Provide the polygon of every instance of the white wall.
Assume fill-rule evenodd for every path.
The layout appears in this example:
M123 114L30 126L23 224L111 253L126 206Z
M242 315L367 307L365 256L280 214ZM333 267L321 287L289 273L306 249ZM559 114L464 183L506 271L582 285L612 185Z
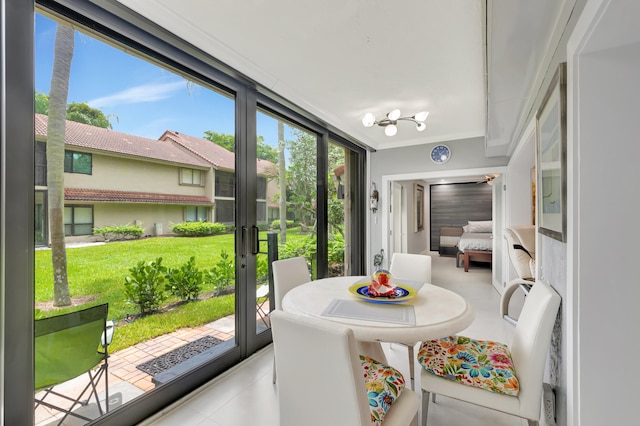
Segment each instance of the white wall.
M635 240L640 236L636 211L632 204L638 191L640 147L638 140L638 100L640 96L640 28L632 17L640 17L640 3L635 0L590 1L570 42L568 55L571 110L569 156L570 162L569 212L573 220L569 229L568 271L570 286L572 332L571 339L573 347L571 377L575 402L571 408L574 424L599 425L610 423L615 417L619 424L637 423L637 393L634 381L625 379L624 367L633 356L640 315L638 304L640 297L637 262L640 248ZM603 371L602 366L617 366Z

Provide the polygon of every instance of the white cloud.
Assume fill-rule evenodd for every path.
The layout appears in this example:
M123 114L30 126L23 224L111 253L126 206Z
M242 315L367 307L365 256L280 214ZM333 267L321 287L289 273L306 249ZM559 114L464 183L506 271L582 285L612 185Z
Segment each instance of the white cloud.
M175 82L159 84L149 84L133 87L111 95L91 100L87 102L92 108L104 108L118 105L151 102L162 100L171 97L173 93L181 89L187 89L187 83L185 80L175 81Z

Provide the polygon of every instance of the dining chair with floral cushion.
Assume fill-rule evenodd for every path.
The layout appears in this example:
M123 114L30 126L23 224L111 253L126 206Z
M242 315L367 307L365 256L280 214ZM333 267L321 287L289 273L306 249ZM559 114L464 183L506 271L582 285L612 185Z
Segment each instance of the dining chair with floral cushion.
M400 372L385 364L368 357L359 355L357 342L351 329L342 324L317 318L276 310L271 315L276 363L278 367L278 394L280 414L280 425L285 426L318 426L335 425L382 426L417 425L419 402L418 394L405 386L405 380Z
M540 419L544 371L554 326L562 298L548 284L539 281L532 288L526 299L510 345L498 342L476 339L459 335L423 342L418 353L418 361L422 367L420 379L422 390L422 424L426 426L429 406L429 396L439 394L527 419L529 425L537 425Z

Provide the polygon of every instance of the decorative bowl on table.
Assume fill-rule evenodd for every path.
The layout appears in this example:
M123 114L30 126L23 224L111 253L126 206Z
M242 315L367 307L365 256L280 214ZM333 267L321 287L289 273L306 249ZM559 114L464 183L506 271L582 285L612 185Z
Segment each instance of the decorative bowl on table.
M396 284L393 278L389 272L385 270L378 270L373 274L370 282L359 282L349 287L349 291L357 297L362 300L373 303L392 304L405 302L415 297L418 293L414 288L400 284Z
M393 278L390 272L384 269L380 269L375 272L372 276L371 282L368 289L368 294L373 297L395 297L395 292L396 286Z

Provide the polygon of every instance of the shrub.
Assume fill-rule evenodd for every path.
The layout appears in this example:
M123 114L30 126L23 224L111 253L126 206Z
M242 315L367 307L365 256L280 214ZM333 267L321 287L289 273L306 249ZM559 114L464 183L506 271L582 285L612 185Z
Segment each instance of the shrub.
M221 223L215 223L199 221L195 222L184 222L172 225L172 231L180 236L191 237L197 237L221 234L227 232L228 226Z
M193 300L197 299L200 293L204 275L202 271L195 266L195 257L191 257L189 261L178 268L169 268L166 274L167 282L164 288L169 292L184 301Z
M267 231L271 229L271 225L268 223L264 222L262 223L258 223L259 232L260 231Z
M341 264L344 263L344 240L342 236L337 234L333 236L333 239L328 240L328 259L329 263L337 263Z
M205 277L208 282L212 283L217 294L223 294L229 291L233 287L235 279L235 266L234 259L228 254L226 250L222 250L221 253L220 258L211 270L205 272Z
M289 241L284 245L279 245L278 254L280 259L290 258L300 256L304 256L308 264L312 264L317 251L316 242L316 237L312 238L305 238Z
M136 239L140 238L144 234L144 230L141 225L136 225L126 224L128 225L116 226L110 226L98 228L93 228L93 235L98 235L102 236L105 241L116 241L123 240Z
M332 237L334 238L328 241L328 272L329 276L339 276L344 274L344 240L342 236L337 234Z
M268 283L268 259L264 256L258 256L256 263L256 278L257 284L264 284Z
M166 267L161 265L162 257L158 257L155 261L141 261L135 266L129 269L131 276L125 276L124 291L125 298L128 302L139 306L141 315L157 310L160 305L166 298L162 285L165 281Z
M280 227L280 220L274 220L271 224L272 229L279 229ZM292 228L294 225L294 221L292 220L287 220L286 223L286 228Z

